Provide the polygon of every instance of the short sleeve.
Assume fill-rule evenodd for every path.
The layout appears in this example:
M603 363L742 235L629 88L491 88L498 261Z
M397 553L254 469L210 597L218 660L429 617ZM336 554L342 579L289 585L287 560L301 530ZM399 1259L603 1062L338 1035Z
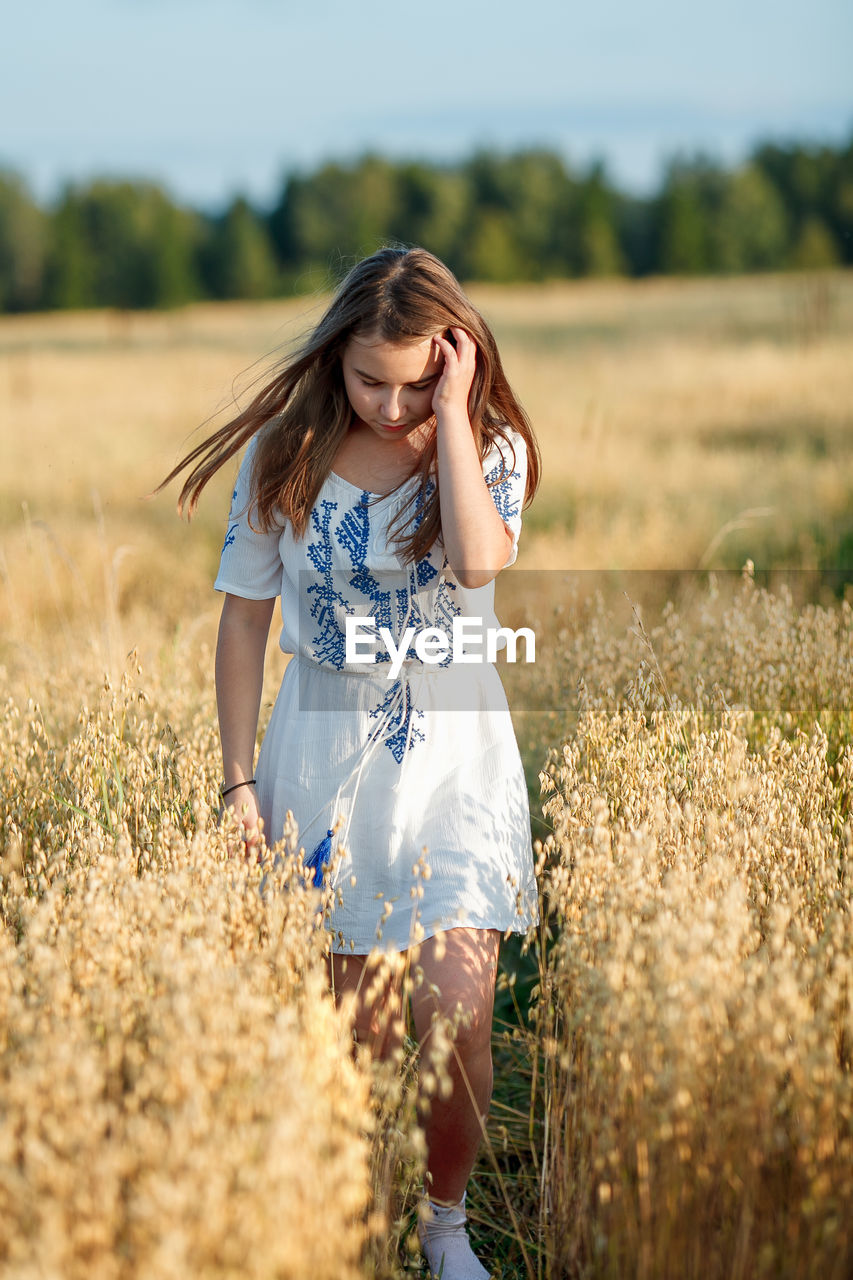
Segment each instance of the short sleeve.
M282 564L279 547L281 530L275 529L268 533L257 532L249 523L252 461L254 450L254 439L245 453L233 491L225 538L221 554L219 570L214 585L215 589L248 599L257 600L274 598L280 594L282 582Z
M504 568L513 564L517 557L518 542L522 525L522 511L524 503L527 475L527 451L525 441L519 432L507 430L499 442L492 444L483 461L483 472L498 512L511 533L513 541L511 551Z

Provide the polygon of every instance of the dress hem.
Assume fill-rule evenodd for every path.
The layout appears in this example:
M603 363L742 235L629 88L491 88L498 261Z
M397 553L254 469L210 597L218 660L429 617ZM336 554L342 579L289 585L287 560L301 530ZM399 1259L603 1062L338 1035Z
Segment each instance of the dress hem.
M383 945L383 939L379 939L366 950L356 947L352 949L346 946L340 947L333 942L331 950L334 955L365 957L374 953L387 954L402 954L420 945L439 934L460 928L488 932L499 932L504 938L510 933L523 936L538 925L539 917L531 919L527 924L512 924L504 926L467 919L452 922L445 925L430 926L417 941L411 940L406 946L390 945Z

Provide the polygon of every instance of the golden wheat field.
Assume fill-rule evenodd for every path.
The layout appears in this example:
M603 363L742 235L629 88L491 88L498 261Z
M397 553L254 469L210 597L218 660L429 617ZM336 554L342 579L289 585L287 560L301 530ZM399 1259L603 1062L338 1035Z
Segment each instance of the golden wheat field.
M530 785L543 921L528 939L504 945L494 1037L495 1100L468 1197L473 1243L502 1280L844 1278L853 1273L853 610L853 274L717 280L578 283L474 290L542 442L544 482L526 520L518 564L498 585L503 620L536 623L537 663L527 671L504 669ZM0 1276L16 1280L387 1279L423 1274L414 1231L424 1150L416 1116L417 1044L392 1068L354 1058L347 1024L328 995L318 894L303 879L291 832L282 861L245 865L217 823L219 770L212 672L218 602L212 591L232 474L217 477L190 527L174 515L174 493L148 496L203 422L245 396L271 355L320 313L321 298L262 304L202 306L173 313L52 315L0 318ZM262 719L269 714L283 659L271 640Z

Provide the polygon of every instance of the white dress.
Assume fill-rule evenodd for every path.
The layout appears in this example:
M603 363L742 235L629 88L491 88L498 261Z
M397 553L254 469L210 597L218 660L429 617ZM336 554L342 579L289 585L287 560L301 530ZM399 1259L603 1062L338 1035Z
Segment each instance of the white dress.
M407 566L387 539L388 526L419 479L386 496L370 494L331 472L317 498L304 539L296 540L288 523L266 535L253 531L249 518L252 443L239 470L215 589L250 599L281 597L281 649L291 655L261 748L256 771L258 804L270 845L281 838L287 810L294 814L307 860L314 851L334 889L329 923L334 950L365 954L375 947L395 952L454 925L523 933L538 917L526 784L503 688L494 662L486 661L478 624L458 620L483 618L483 630L494 626L494 584L467 590L457 583L438 544L419 562ZM516 559L526 475L526 451L522 436L508 431L514 450L492 447L483 462L484 475L500 481L491 488L496 507L514 536L508 566ZM416 651L417 633L435 626L452 642L454 621L466 630L458 648L435 642ZM371 620L357 625L359 650L347 653L347 617Z

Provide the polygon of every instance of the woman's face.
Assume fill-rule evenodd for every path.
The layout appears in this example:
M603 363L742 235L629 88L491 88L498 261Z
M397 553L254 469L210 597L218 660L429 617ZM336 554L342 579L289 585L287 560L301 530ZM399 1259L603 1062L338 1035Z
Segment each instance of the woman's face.
M382 439L392 441L404 439L426 423L433 415L432 398L443 368L443 358L430 337L404 344L392 343L378 337L352 335L342 355L342 369L346 392L356 418Z

